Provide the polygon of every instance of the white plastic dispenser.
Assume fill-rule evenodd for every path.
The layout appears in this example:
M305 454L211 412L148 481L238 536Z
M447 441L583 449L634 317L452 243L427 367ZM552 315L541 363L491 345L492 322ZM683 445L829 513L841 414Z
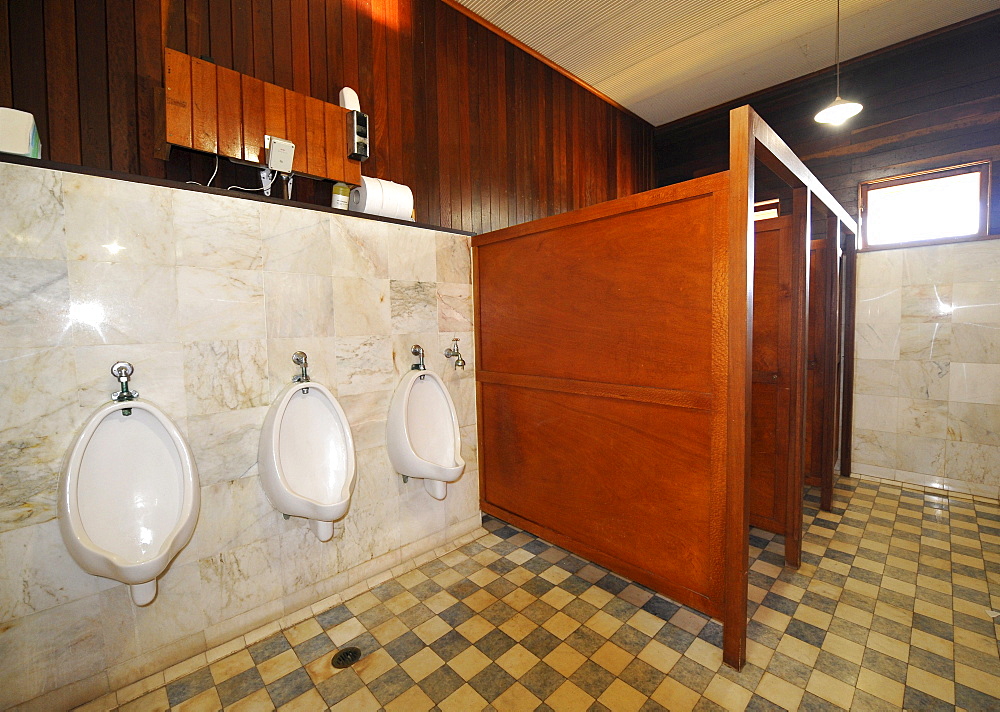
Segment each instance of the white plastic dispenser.
M158 578L192 537L200 512L200 480L190 447L174 423L158 408L128 388L132 365L119 361L111 370L121 384L121 391L112 395L114 400L97 409L86 422L68 450L60 480L58 503L60 532L71 557L89 573L129 584L131 597L137 606L149 605L156 596Z
M39 159L41 155L41 145L35 121L31 113L0 106L0 152Z

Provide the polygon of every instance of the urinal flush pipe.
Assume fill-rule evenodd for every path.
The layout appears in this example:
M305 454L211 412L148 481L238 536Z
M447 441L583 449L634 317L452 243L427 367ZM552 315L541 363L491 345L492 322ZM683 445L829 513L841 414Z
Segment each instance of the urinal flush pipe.
M303 383L307 383L311 380L307 372L308 364L307 354L302 351L297 351L292 355L292 360L294 364L299 366L301 370L300 374L293 377L293 382ZM307 387L302 389L302 394L308 394L309 388Z
M422 371L427 370L424 361L424 348L418 344L416 344L411 347L411 353L419 358L417 362L411 365L411 370L416 370Z
M111 394L112 401L119 402L127 402L135 400L140 394L136 391L130 390L129 385L130 376L134 373L134 367L128 362L121 361L114 364L111 369L112 375L120 381L120 390ZM125 416L129 416L133 413L131 408L123 408L121 412Z

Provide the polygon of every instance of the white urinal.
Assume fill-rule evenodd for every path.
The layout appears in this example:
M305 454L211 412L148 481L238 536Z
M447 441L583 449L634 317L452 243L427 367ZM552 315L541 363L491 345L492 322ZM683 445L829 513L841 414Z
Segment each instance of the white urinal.
M333 394L323 385L312 381L292 382L278 396L269 409L263 425L259 448L260 483L273 507L284 514L308 519L314 532L321 541L329 541L333 535L333 522L343 517L348 511L355 484L356 466L353 438L346 415ZM301 354L302 366L305 374L305 355Z
M454 403L442 379L435 372L423 370L410 370L402 378L391 400L387 423L387 447L391 463L397 472L406 477L422 478L427 492L436 499L444 499L447 493L447 483L457 480L466 466L460 454L461 445L458 421Z
M142 607L156 598L157 580L175 556L191 539L200 511L200 483L191 450L176 426L159 408L146 401L135 399L105 404L91 416L73 442L66 457L60 483L58 507L61 536L74 560L88 573L127 583L134 603Z

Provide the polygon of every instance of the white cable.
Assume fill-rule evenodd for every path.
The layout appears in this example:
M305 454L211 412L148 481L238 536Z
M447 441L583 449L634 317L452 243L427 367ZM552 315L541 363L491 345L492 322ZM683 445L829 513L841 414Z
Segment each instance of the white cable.
M217 153L215 156L215 163L213 172L210 178L204 187L210 187L216 176L218 170L219 164L219 156ZM187 181L186 184L190 184L203 185L196 181Z
M226 188L230 190L236 189L244 191L266 191L270 189L277 178L279 174L276 172L273 173L268 181L260 187L256 188L252 188L235 185ZM262 182L263 184L263 177Z

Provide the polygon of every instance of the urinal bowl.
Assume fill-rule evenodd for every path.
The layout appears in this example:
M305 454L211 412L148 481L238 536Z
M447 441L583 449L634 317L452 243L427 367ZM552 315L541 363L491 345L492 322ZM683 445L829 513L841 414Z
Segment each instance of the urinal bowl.
M200 509L200 486L197 469L189 447L177 428L155 405L141 399L126 403L131 415L124 415L122 403L107 403L90 417L68 451L61 473L58 505L60 532L69 552L80 567L88 573L126 583L136 605L148 605L156 595L156 580L192 537Z
M321 541L327 541L333 537L333 522L342 518L348 512L356 480L356 464L353 438L346 415L333 394L323 384L311 382L290 384L278 395L265 417L259 448L260 483L273 507L284 514L310 520L310 527Z
M460 454L461 444L457 415L453 401L441 377L432 371L410 370L403 376L393 395L387 421L387 447L390 459L396 471L403 476L423 479L425 490L436 499L445 499L448 483L457 481L466 466Z

